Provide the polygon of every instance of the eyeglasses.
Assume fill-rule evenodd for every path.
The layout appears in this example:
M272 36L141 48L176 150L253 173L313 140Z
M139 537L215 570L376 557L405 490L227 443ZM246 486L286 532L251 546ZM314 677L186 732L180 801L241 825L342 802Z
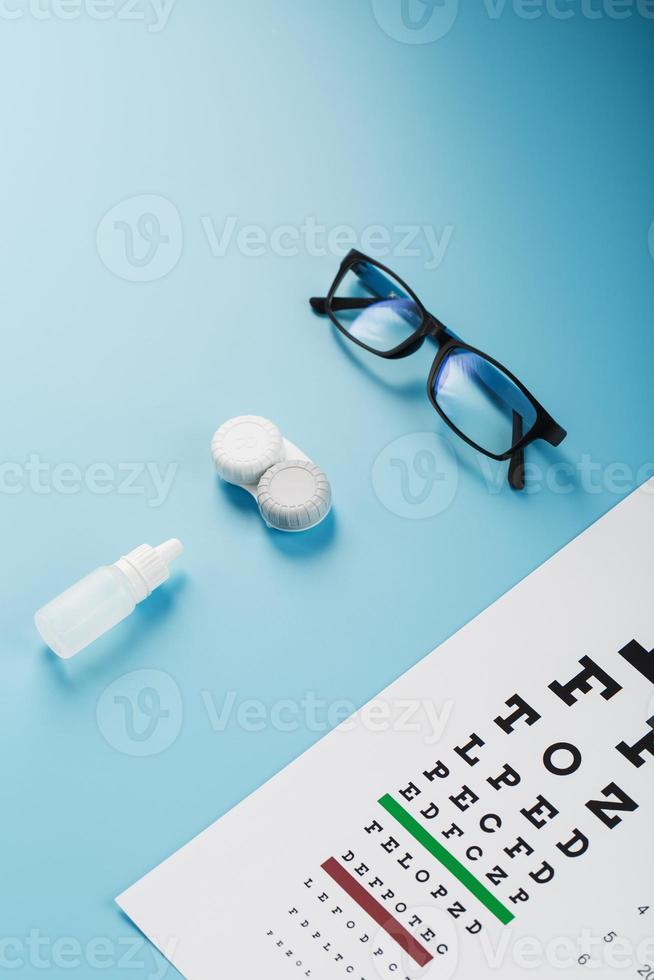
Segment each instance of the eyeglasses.
M309 300L315 312L328 315L337 328L350 340L372 353L388 359L398 359L414 353L429 336L439 347L428 378L427 392L432 405L450 428L470 446L497 461L509 460L509 484L516 490L524 489L524 451L526 446L540 438L557 447L567 435L521 382L507 369L492 357L465 343L428 311L409 287L391 270L355 249L346 256L326 297Z

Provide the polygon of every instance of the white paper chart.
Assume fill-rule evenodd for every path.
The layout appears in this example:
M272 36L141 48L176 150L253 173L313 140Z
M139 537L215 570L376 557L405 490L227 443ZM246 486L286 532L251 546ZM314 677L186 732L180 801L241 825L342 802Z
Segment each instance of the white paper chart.
M525 977L654 978L654 481L649 482L387 689L358 714L119 897L118 904L189 980L348 980L443 980L497 976L505 980ZM412 722L428 698L444 723L438 735Z

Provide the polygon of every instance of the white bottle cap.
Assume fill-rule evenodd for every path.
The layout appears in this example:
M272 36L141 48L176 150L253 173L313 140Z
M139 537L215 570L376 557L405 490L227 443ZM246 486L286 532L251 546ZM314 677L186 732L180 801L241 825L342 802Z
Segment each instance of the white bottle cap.
M142 545L130 552L114 563L114 567L118 568L128 579L134 591L136 602L141 602L151 594L154 590L168 579L170 574L169 564L183 553L183 544L177 539L173 538L154 548L147 544Z
M280 430L270 421L259 416L247 415L231 419L223 424L216 432L212 441L212 454L218 473L226 481L238 485L256 484L264 472L284 457L284 446Z

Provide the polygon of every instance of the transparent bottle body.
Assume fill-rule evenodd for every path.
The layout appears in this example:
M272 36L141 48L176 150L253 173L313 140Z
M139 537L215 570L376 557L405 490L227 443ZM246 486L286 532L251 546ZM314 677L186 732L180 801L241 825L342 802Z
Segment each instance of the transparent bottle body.
M40 609L35 615L35 624L45 643L59 656L65 658L72 657L128 616L135 608L135 598L127 578L119 569L113 566L102 566L83 578Z

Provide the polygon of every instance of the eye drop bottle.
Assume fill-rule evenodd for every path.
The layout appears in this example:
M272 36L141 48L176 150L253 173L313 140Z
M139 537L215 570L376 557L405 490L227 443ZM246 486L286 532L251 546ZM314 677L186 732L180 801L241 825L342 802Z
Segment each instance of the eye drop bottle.
M41 608L35 615L35 625L45 643L60 657L66 659L74 656L133 612L136 605L148 597L155 589L170 577L169 564L182 553L183 547L179 539L171 539L154 548L146 544L135 549L111 565L98 568Z

